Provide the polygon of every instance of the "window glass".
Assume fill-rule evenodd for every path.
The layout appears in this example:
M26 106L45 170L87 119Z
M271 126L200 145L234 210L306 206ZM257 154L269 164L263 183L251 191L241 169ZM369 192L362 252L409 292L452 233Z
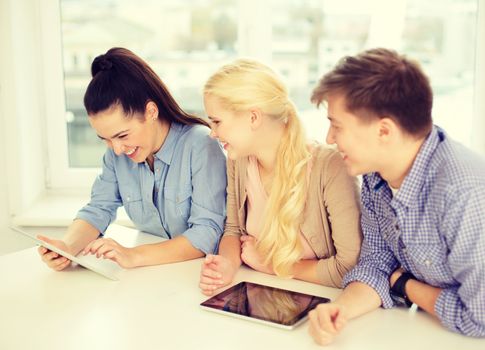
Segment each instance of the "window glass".
M393 48L419 61L431 80L435 96L433 115L436 123L446 129L450 135L466 145L470 145L472 113L477 0L397 0L393 1L325 0L273 0L269 1L239 0L116 0L61 0L61 17L67 112L65 116L69 145L69 163L71 167L99 167L105 147L90 128L82 101L85 89L90 79L90 64L95 57L114 46L129 48L148 62L165 82L176 99L186 111L204 116L201 92L202 85L211 73L225 62L247 54L241 40L249 28L258 28L263 34L268 27L270 35L256 36L258 50L268 50L261 56L270 57L270 64L284 77L307 130L308 137L323 141L326 133L327 123L324 110L316 110L309 100L312 90L321 76L333 67L340 58L376 46ZM263 11L268 15L265 22L250 13L246 6L254 6L256 11Z

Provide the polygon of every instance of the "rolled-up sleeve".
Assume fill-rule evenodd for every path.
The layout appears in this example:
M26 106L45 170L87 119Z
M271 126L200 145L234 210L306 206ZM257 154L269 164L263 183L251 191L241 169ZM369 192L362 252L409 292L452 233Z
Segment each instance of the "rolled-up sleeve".
M449 197L453 199L453 205L449 205L443 228L447 232L446 236L450 249L448 260L454 278L459 282L459 286L443 288L435 304L435 312L444 326L453 331L470 336L485 337L485 221L483 213L485 206L485 189L477 190L476 188L470 191L457 193Z
M362 204L361 223L363 235L363 242L358 263L344 278L343 283L344 287L353 282L360 282L368 285L376 291L380 297L383 307L389 308L395 305L390 296L389 276L398 267L399 263L385 241L380 235L379 226L371 201L371 188L364 175L363 179L361 200Z
M232 160L228 159L227 162L227 179L228 183L227 188L227 211L226 209L227 216L224 229L224 236L235 236L239 237L241 235L239 223L238 218L238 207L236 199L236 181L235 177L236 167L236 162Z
M194 247L207 254L216 252L218 247L219 240L223 231L225 216L227 179L226 178L226 159L219 144L216 140L210 139L207 135L207 138L202 145L198 145L191 159L192 183L193 188L190 215L188 221L189 228L181 235L186 237Z
M81 219L86 221L98 229L99 233L104 233L110 223L116 219L116 211L122 204L118 186L118 182L114 168L114 155L112 150L108 149L103 158L102 173L96 178L92 187L90 202L79 211L76 216L76 219Z

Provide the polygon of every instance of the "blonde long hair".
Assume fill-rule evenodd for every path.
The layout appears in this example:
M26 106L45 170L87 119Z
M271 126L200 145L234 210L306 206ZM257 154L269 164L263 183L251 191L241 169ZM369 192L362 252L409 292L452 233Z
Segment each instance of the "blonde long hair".
M265 264L271 263L276 274L288 277L292 275L292 266L301 259L303 249L299 236L300 226L306 200L307 188L307 164L311 156L307 148L306 139L303 128L297 114L295 106L289 98L287 89L277 74L266 65L250 59L239 59L230 64L225 65L209 78L204 87L204 94L216 97L222 104L227 109L237 113L257 108L264 114L286 125L283 137L278 148L274 177L265 213L263 226L258 238L256 246L259 254L265 258Z

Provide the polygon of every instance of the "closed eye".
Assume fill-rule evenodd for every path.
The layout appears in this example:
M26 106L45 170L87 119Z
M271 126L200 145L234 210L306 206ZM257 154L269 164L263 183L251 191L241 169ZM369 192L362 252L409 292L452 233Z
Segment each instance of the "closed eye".
M339 130L340 128L341 127L333 124L331 124L331 127L335 130Z

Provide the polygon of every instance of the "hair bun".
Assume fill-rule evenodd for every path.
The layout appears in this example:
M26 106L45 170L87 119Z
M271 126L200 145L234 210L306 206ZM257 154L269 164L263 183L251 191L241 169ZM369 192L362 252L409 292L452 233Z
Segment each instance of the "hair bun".
M104 55L100 55L95 58L92 64L91 71L93 77L98 73L101 71L105 71L110 70L113 66L113 65L112 61L103 54Z

